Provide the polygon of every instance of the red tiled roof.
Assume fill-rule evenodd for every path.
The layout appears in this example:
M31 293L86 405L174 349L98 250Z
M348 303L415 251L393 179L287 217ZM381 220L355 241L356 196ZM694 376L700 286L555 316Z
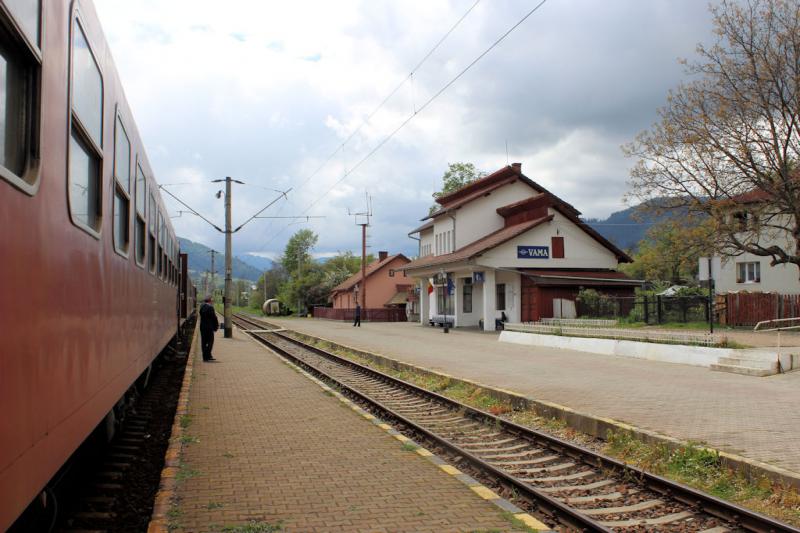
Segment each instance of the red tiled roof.
M623 272L608 270L575 270L553 269L518 269L524 273L533 276L567 277L568 278L575 277L590 278L633 280Z
M579 217L580 213L575 207L554 195L546 189L526 176L521 171L521 164L515 163L498 170L491 174L466 185L446 195L437 198L436 202L443 207L421 220L437 217L453 209L457 209L462 206L493 191L498 188L513 182L517 179L534 189L538 193L543 193L551 197L554 202L560 204L567 210Z
M367 265L365 271L366 277L369 277L388 264L397 258L402 258L407 264L410 260L402 254L394 254L396 255L387 256L383 261L377 260ZM361 281L361 271L359 271L332 289L332 294L338 292L347 291L354 287L357 283Z
M753 189L753 190L737 195L731 198L734 202L739 203L756 203L769 200L771 199L771 195L767 192L762 189Z
M409 232L409 235L416 233L418 233L429 228L433 227L435 223L434 220L429 220L429 221L422 225L414 229Z
M452 201L438 210L430 214L427 218L434 218L450 210L456 209L476 199L486 195L501 187L514 182L518 177L513 175L501 180L490 183L479 189L475 190Z
M406 270L441 265L466 260L479 255L488 250L494 248L519 235L545 222L549 222L553 219L553 215L544 217L503 228L492 233L451 253L434 256L428 256L420 258L405 265L402 269Z

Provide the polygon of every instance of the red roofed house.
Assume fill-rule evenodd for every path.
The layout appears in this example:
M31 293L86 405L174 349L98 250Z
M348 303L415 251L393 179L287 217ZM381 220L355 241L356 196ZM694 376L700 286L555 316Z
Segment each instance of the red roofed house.
M760 256L750 253L740 253L715 258L715 264L712 269L717 294L740 291L757 292L772 292L780 294L800 294L800 284L797 267L793 264L771 264L771 256ZM784 250L794 250L795 241L790 230L791 223L787 215L780 214L771 195L763 190L755 189L731 198L729 202L729 221L743 230L736 237L742 242L752 242L764 247L777 246ZM701 269L706 270L704 257L701 261Z
M413 282L407 277L402 269L410 260L402 254L388 255L387 251L380 251L378 259L366 266L366 310L394 307L404 307L409 287ZM360 271L337 286L332 290L331 297L334 309L355 309L357 300L361 303L361 297L356 295L363 289L361 272Z
M520 163L514 163L438 199L440 208L424 219L425 223L408 234L419 234L419 258L404 266L406 273L414 278L420 289L420 322L424 324L443 315L455 326L475 326L482 322L485 330L495 330L495 321L504 314L509 322L527 322L555 316L574 317L574 300L580 288L594 288L603 293L631 297L638 283L616 270L619 263L632 261L628 256L581 220L579 211L522 174ZM439 276L439 282L433 291L429 287Z

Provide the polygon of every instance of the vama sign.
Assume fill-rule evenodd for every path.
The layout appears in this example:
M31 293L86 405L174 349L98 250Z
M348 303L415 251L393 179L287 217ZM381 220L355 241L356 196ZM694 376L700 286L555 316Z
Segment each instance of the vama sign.
M517 246L517 257L523 259L549 259L549 246Z

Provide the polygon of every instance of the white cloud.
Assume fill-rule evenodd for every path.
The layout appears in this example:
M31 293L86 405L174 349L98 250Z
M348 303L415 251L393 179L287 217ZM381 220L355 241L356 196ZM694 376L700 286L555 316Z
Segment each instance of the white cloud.
M528 1L483 0L415 75L310 182L301 185L353 131L472 4L473 0L386 2L353 1L321 2L174 0L126 2L94 0L157 179L162 183L192 183L169 189L217 224L223 221L222 202L213 196L220 186L209 182L228 175L249 183L234 189L234 223L241 222L277 196L271 189L295 189L266 213L275 216L307 214L326 217L307 221L255 220L235 236L236 251L275 257L293 232L306 226L319 233L318 254L360 249L360 235L346 209L361 209L365 190L373 196L375 215L370 232L371 250L415 252L415 243L405 236L425 213L448 162L469 161L490 172L506 164L506 141L511 161L522 161L524 171L589 216L603 216L621 207L628 166L618 147L651 123L668 90L683 79L676 57L692 55L696 42L708 39L710 28L705 6L691 0L621 0L617 2L561 1L546 4L379 151L309 210L310 206L383 139L531 7ZM184 214L172 221L179 235L222 249L223 236L197 217ZM168 198L172 216L183 208Z

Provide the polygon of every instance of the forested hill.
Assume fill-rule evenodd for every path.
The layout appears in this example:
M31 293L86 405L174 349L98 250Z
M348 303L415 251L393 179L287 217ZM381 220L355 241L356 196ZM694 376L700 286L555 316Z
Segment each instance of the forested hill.
M639 241L643 239L647 230L660 218L651 214L638 215L639 220L633 218L638 207L631 207L624 210L612 213L607 219L586 219L586 223L596 230L622 250L634 250L638 245Z
M204 245L179 237L180 248L183 253L188 253L188 260L190 275L195 279L199 279L206 270L211 271L211 249ZM234 256L232 263L232 278L257 281L264 271L251 265ZM216 279L220 280L224 279L224 275L225 255L217 252L215 260Z
M630 250L635 251L640 241L644 238L646 233L653 225L671 218L679 216L686 212L684 208L666 213L660 213L655 209L640 209L640 206L634 206L624 210L612 213L607 219L586 219L585 222L596 230L622 250Z

